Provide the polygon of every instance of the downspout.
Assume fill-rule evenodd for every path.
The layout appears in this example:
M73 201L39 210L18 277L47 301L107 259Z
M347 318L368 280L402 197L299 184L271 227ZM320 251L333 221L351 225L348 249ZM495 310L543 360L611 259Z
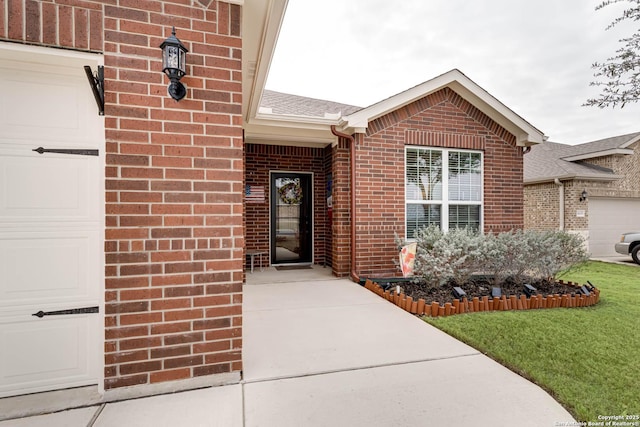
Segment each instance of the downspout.
M353 136L337 131L335 125L331 125L331 130L332 134L338 137L345 138L350 141L350 183L351 190L350 205L351 215L350 236L351 240L350 249L351 277L357 284L360 280L356 270L356 232L355 228L356 222L356 193L355 189L356 177L355 164L356 166L355 155L355 139Z
M565 226L565 188L563 183L556 177L553 183L559 187L559 230L564 232Z

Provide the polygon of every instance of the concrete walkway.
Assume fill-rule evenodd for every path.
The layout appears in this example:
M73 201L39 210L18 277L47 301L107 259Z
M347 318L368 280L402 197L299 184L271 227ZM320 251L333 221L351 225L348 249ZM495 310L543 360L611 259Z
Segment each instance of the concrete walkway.
M552 426L573 421L572 417L544 391L468 346L454 339L351 282L324 276L311 280L288 282L278 279L262 285L255 274L244 289L244 380L241 384L131 400L35 417L0 422L0 427L17 426L53 427L62 426L154 426L419 426ZM299 280L301 275L294 271L287 277Z

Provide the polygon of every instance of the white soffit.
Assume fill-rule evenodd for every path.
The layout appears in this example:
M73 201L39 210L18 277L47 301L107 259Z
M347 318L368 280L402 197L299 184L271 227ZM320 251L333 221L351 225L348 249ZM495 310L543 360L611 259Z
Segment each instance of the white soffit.
M545 135L495 98L458 70L454 69L437 77L350 115L344 117L341 129L347 133L364 132L370 121L411 103L446 87L450 88L516 137L518 146L528 146L541 143L546 139Z
M243 57L242 65L243 77L243 106L242 110L244 121L248 122L255 117L258 111L260 101L265 85L288 0L243 0L243 20L242 25Z

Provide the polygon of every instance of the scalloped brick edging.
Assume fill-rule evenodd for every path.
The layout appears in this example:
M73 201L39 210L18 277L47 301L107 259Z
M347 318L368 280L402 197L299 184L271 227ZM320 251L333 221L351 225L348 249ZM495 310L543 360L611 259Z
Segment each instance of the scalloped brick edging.
M461 300L456 299L451 303L440 304L439 302L426 303L424 299L413 300L413 298L402 293L396 294L388 290L386 291L378 284L367 279L364 287L406 311L415 315L435 317L467 313L491 311L523 310L553 308L569 308L593 306L599 302L600 291L595 287L589 296L582 294L578 295L556 294L544 296L540 294L528 298L524 295L517 296L513 295L491 298L487 296L481 297L474 297L470 300L465 297ZM572 282L560 281L557 283L575 287L577 292L581 286Z

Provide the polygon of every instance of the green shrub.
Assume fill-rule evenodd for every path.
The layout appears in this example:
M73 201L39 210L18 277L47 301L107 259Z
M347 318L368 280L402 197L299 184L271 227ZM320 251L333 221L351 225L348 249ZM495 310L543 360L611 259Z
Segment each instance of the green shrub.
M442 232L438 226L428 226L416 231L417 250L414 271L415 280L431 287L444 285L451 281L461 284L467 282L474 273L487 274L496 285L508 278L520 284L530 279L547 279L556 277L559 273L587 260L589 256L584 249L584 243L581 236L561 231L547 231L517 230L496 234L483 234L470 229L453 229L446 233Z

